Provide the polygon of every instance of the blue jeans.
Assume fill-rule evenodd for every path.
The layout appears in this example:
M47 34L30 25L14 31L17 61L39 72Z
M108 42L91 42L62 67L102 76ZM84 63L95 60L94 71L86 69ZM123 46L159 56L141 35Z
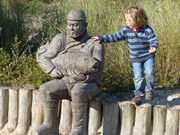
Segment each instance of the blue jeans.
M135 88L134 93L135 96L142 96L144 95L144 91L152 91L154 89L155 75L155 61L154 56L153 58L149 58L149 59L143 62L133 62L132 64L134 76L134 84Z

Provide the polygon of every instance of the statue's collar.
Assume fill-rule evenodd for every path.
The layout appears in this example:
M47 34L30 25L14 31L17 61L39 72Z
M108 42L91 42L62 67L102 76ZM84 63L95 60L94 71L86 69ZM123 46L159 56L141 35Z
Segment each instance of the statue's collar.
M74 39L70 37L67 35L66 38L66 45L65 49L68 49L75 46L81 45L81 44L86 42L90 37L86 32L82 37L78 39Z

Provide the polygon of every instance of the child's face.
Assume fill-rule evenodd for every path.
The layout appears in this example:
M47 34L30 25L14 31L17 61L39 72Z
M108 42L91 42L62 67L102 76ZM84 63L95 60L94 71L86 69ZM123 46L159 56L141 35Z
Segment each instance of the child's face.
M125 14L125 18L126 24L128 27L133 28L135 25L133 17L129 14Z

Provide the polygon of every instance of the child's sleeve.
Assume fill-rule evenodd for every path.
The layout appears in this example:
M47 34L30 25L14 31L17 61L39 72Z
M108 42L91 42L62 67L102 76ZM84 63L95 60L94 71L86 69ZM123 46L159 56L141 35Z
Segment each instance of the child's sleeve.
M148 37L150 45L150 47L158 48L159 44L157 37L152 29L151 28L151 32L150 32Z
M105 43L116 42L123 40L127 39L126 38L124 29L122 29L124 28L120 29L120 31L116 32L113 33L108 35L98 36L100 40L101 43Z

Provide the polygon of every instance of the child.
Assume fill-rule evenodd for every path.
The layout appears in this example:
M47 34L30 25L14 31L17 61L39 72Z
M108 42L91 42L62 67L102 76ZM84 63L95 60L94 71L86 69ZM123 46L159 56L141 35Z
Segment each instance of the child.
M155 62L155 53L158 46L158 41L156 36L153 30L148 24L148 18L144 10L140 7L136 6L128 7L124 14L126 27L124 26L117 32L113 33L109 35L97 36L93 37L94 39L99 41L103 43L117 42L118 41L125 40L128 42L128 46L133 69L134 78L134 82L135 88L134 92L135 98L134 96L133 100L136 104L140 104L145 90L145 99L148 100L152 100L153 98L153 94L152 92L154 88Z

